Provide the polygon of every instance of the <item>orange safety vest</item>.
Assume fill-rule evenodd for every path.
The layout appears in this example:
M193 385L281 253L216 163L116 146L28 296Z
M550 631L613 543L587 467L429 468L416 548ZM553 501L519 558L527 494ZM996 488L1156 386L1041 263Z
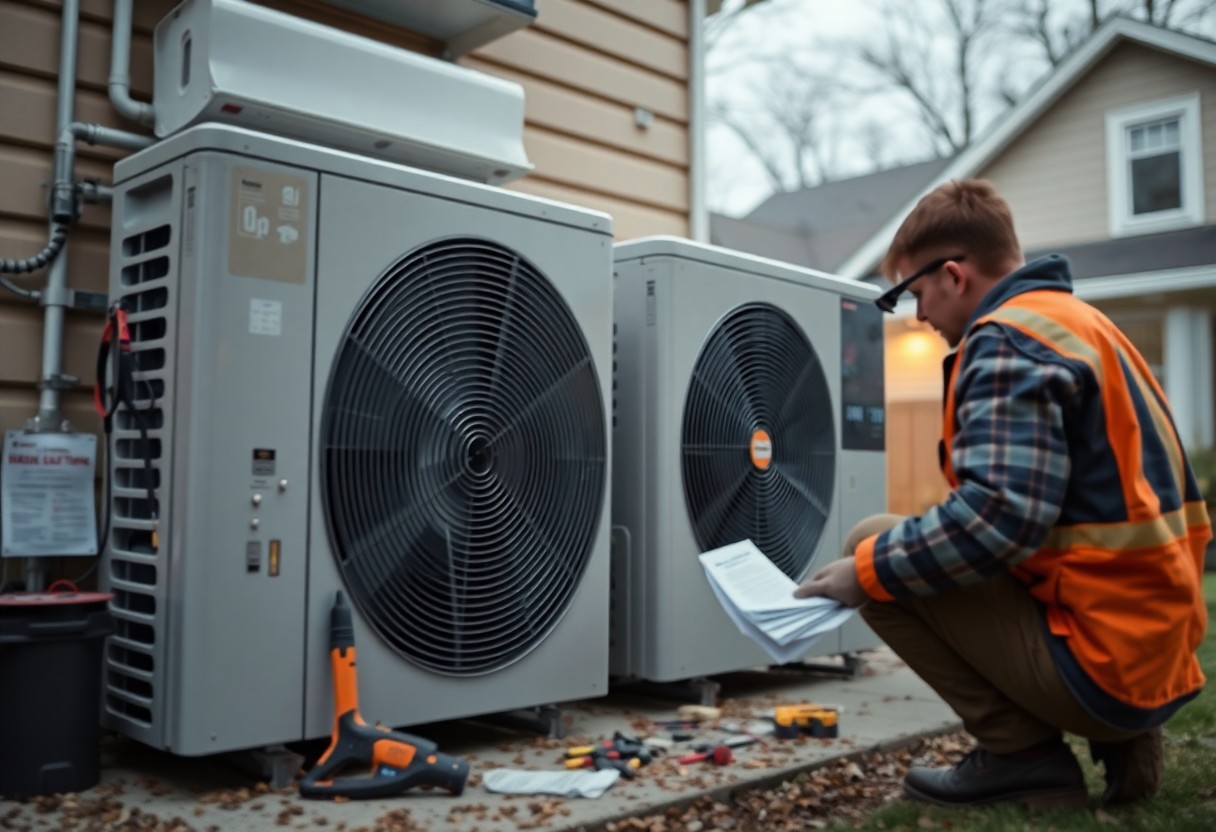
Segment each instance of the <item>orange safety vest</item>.
M1102 313L1066 292L1037 290L1015 296L974 323L996 322L1047 347L1066 359L1084 362L1097 383L1106 430L1104 452L1114 453L1126 520L1054 526L1040 550L1010 570L1045 607L1049 632L1066 640L1070 652L1093 682L1113 698L1137 708L1154 709L1199 690L1205 681L1195 654L1206 630L1207 614L1201 583L1205 547L1212 536L1209 518L1171 419L1165 397L1138 350ZM952 489L960 484L951 464L956 406L954 392L966 339L960 343L947 386L943 430L944 454L943 471ZM1143 450L1146 435L1152 433L1164 445L1170 468L1171 494L1158 493L1146 475ZM1151 417L1147 423L1137 417L1132 384ZM1163 512L1161 498L1178 508ZM1087 460L1073 457L1073 468Z

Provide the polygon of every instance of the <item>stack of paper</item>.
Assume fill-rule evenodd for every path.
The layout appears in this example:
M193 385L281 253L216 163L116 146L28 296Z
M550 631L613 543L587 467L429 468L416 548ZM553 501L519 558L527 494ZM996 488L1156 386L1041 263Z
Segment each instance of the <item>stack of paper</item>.
M711 587L725 610L743 633L758 642L778 664L794 661L804 656L815 641L823 635L840 627L855 611L832 599L822 597L799 599L792 597L796 584L770 560L749 539L699 555Z

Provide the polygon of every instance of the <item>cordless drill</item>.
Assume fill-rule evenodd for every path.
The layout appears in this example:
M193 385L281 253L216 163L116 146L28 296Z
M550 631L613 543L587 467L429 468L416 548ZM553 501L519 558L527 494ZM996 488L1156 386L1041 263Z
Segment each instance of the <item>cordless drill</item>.
M377 798L395 795L415 786L437 786L454 795L461 795L470 769L467 762L439 752L435 743L419 737L366 723L359 713L354 638L351 609L342 592L338 591L331 611L330 652L335 694L335 719L329 747L299 786L301 796L320 798ZM340 772L357 767L370 768L370 776L334 779Z

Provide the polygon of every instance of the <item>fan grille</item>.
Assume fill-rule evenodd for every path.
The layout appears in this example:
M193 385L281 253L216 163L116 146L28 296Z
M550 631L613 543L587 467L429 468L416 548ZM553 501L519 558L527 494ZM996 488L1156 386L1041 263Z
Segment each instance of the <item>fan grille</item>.
M686 501L698 545L704 552L749 538L789 577L798 579L810 566L832 506L836 448L830 391L820 359L800 329L783 311L771 305L756 303L738 307L714 328L697 359L685 404L682 438L682 466Z
M569 308L548 280L517 253L489 241L461 237L430 244L405 255L375 282L353 315L337 352L322 414L322 486L327 525L343 580L365 618L387 644L415 664L445 674L472 675L495 671L523 657L546 637L567 609L591 555L604 497L606 436L603 401L588 345Z

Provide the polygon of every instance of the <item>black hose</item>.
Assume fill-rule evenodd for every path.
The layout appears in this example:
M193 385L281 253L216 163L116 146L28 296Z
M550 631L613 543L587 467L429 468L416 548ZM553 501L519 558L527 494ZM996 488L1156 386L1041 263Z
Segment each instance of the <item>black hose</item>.
M0 258L0 273L22 274L36 271L46 267L57 257L63 248L67 237L67 227L56 225L54 229L50 240L44 249L34 256L20 260L15 260Z

